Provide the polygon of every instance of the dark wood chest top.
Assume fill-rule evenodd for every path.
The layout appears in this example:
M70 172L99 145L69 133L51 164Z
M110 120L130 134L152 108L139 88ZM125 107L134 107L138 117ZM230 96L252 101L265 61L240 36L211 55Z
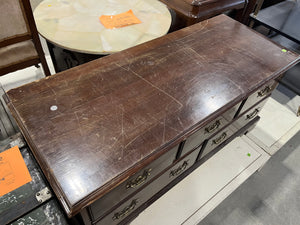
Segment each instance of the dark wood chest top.
M10 90L7 94L9 106L21 129L53 189L60 200L69 216L75 215L83 207L87 206L130 176L181 141L192 132L210 121L269 80L274 79L298 61L300 57L289 51L283 52L281 48L255 32L225 16L219 16L130 49L117 53L35 82Z

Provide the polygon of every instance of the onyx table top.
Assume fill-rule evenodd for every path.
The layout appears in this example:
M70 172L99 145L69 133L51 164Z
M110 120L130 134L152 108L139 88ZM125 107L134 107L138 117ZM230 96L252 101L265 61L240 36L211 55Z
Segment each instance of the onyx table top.
M299 56L290 51L282 51L281 47L243 25L224 15L221 15L151 41L71 69L9 91L6 95L8 104L35 156L49 182L68 215L72 216L111 190L130 176L177 144L198 128L206 124L262 85L272 79L276 78L299 61Z

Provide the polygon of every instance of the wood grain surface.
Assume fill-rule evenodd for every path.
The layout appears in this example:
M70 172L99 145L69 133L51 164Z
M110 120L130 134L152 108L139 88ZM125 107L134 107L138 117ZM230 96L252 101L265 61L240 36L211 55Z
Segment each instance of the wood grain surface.
M299 56L289 51L283 52L281 47L228 17L222 15L194 25L152 41L91 62L41 80L10 90L7 94L9 106L43 171L69 216L74 215L112 189L198 129L212 120L268 81L276 78L293 65L300 60Z

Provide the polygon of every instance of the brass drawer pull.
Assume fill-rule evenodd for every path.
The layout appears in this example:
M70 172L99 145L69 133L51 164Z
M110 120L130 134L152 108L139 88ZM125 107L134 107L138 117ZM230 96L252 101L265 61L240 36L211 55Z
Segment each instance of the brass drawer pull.
M132 200L131 204L123 209L122 211L115 213L113 217L111 218L114 220L116 220L122 218L128 214L135 209L136 206L138 202L138 199L133 199L135 200Z
M271 88L268 86L267 85L264 89L258 92L258 97L263 97L264 96L271 91Z
M172 170L169 175L169 177L176 176L180 174L187 168L188 164L188 161L190 160L185 160L182 165L181 165L176 169Z
M227 137L227 133L225 132L223 132L221 136L213 140L213 144L219 145L217 144L219 144Z
M138 176L135 180L132 180L127 183L126 187L127 188L125 189L134 188L144 183L151 174L150 172L153 170L151 168L147 170L144 170L143 174Z
M259 109L255 109L254 111L246 116L246 120L254 118L258 113L259 111Z
M210 133L214 131L219 128L220 124L221 126L220 120L217 120L216 122L209 126L205 128L205 131L208 133Z

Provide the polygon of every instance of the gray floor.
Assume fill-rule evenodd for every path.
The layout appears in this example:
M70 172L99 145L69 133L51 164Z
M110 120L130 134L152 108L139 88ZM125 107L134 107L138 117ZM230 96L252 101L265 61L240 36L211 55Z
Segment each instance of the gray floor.
M300 130L296 135L279 150L267 163L262 169L254 174L225 200L203 220L198 225L295 225L300 224L300 144Z

